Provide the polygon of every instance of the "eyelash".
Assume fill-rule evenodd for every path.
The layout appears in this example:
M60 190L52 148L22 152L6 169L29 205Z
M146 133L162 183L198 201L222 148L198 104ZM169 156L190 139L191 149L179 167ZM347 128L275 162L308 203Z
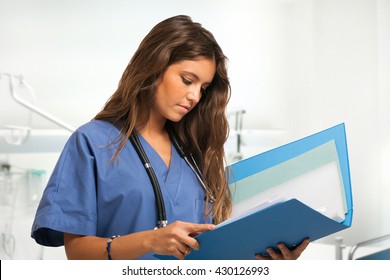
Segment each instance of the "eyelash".
M182 76L182 80L185 85L191 85L192 83L192 81L187 79L183 77Z
M182 80L185 85L191 85L192 83L192 81L187 79L184 77L182 77ZM206 88L201 88L201 91L202 95L206 94L207 90Z

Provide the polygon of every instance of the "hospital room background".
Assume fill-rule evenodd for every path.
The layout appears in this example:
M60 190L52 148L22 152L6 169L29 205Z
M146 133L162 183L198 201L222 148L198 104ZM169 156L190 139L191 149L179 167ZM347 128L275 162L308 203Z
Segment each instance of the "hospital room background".
M353 218L352 227L313 242L300 259L329 260L355 258L388 248L390 244L390 46L390 0L202 0L190 1L174 0L158 1L98 0L72 1L54 0L0 0L0 259L65 259L64 248L41 248L30 237L31 225L40 196L63 146L72 131L92 118L115 90L122 73L141 40L154 25L165 18L179 14L187 14L212 32L228 57L232 96L227 112L230 124L230 135L225 147L229 164L344 122L347 136L353 199ZM348 253L355 249L353 257Z

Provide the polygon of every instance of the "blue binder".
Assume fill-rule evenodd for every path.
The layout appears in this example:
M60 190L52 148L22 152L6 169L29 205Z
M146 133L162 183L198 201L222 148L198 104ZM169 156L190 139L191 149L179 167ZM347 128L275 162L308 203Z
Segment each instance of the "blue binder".
M255 259L255 253L266 253L266 248L275 246L281 241L291 248L299 244L304 238L309 237L313 241L350 227L352 223L353 208L348 155L345 128L343 123L296 141L236 163L230 166L230 185L234 183L295 158L316 148L330 141L334 142L336 147L338 164L344 190L346 209L345 218L342 222L338 222L322 214L298 200L293 198L283 202L277 203L224 225L218 227L212 231L203 233L196 237L200 245L200 250L191 252L185 259L198 260L202 259L209 260L248 260ZM175 259L175 257L156 255L159 259Z

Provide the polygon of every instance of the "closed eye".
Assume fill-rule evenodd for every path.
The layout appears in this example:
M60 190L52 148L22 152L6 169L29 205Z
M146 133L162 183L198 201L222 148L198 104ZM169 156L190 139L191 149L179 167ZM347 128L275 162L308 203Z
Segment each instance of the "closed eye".
M192 81L184 77L182 77L182 80L185 85L191 85L192 83Z
M187 78L183 76L181 77L183 84L184 84L188 86L192 84L193 82L192 80ZM206 94L207 92L207 87L203 87L202 86L201 91L202 96Z

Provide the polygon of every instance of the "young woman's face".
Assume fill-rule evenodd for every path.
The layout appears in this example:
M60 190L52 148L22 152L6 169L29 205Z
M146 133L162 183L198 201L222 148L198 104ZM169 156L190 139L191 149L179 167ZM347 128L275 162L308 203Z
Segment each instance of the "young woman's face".
M194 108L202 97L202 93L211 83L214 77L216 69L216 64L214 60L201 57L195 60L183 60L169 66L163 75L157 87L155 101L152 112L155 116L170 120L175 122L179 121L190 111Z

